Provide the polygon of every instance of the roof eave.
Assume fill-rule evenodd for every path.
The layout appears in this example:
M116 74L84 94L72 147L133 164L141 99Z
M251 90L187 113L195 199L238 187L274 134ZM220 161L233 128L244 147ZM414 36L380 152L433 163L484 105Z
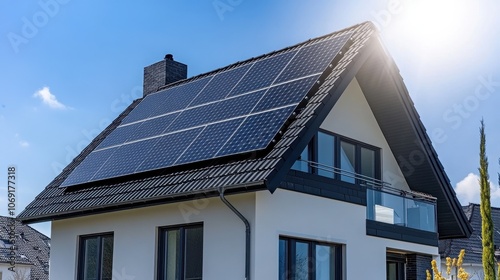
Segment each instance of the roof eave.
M60 213L52 213L44 215L31 216L23 217L21 216L17 218L23 223L28 224L80 217L126 210L130 210L135 209L160 205L181 202L196 199L218 197L219 195L218 189L211 189L207 190L197 191L186 193L181 193L174 195L162 197L157 197L153 199L143 199L127 202L112 204L104 206L93 207L82 210L73 210ZM251 192L268 189L265 181L255 181L236 185L220 186L224 190L226 195Z

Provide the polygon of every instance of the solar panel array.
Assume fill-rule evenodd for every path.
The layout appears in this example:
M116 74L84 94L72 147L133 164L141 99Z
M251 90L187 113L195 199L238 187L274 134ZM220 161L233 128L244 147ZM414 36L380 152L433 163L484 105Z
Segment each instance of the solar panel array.
M147 96L123 119L122 123L103 140L73 171L60 186L65 187L175 166L183 164L265 149L267 148L294 111L349 38L351 35L344 35L280 52L200 78L185 82Z

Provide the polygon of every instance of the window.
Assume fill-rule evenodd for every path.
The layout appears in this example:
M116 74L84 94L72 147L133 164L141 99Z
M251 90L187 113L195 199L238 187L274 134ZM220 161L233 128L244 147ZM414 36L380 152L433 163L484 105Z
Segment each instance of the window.
M301 240L281 237L279 241L279 280L337 280L342 279L342 249L341 245L328 244L311 241Z
M335 159L335 137L332 135L320 132L319 132L317 136L317 146L321 148L321 152L318 152L317 157L317 162L319 163L317 171L318 174L323 176L330 177L334 178L334 174L331 170L331 167L336 166L334 165Z
M79 257L78 280L112 280L113 247L113 234L111 233L97 235L85 236L80 237L79 253Z
M403 280L406 278L405 275L405 267L406 257L403 255L394 253L390 253L388 252L386 257L387 261L386 262L386 266L387 280Z
M310 149L311 149L311 145L308 145L302 152L298 159L294 164L292 167L293 169L298 170L305 172L311 172L309 167L309 163L306 161L309 161L311 152Z
M202 280L203 246L203 229L202 225L191 225L188 226L161 228L159 234L159 240L158 277L159 280Z
M299 158L292 167L293 169L305 172L314 173L319 175L336 179L345 182L355 184L370 184L370 178L380 179L381 174L380 159L380 149L367 144L325 131L319 131L308 145ZM307 161L316 163L311 166Z

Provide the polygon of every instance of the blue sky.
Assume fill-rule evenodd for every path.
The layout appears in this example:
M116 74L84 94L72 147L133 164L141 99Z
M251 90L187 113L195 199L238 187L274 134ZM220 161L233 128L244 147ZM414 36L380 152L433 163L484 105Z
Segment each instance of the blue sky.
M141 96L143 67L162 59L166 53L173 53L175 59L189 65L189 77L229 64L275 50L366 21L373 21L380 29L383 42L399 68L422 120L462 204L479 201L476 178L478 162L478 130L480 118L485 117L493 204L500 207L500 193L496 175L500 170L498 159L500 155L500 113L500 69L498 65L500 54L500 3L493 0L434 0L301 1L223 0L171 0L131 1L55 0L21 1L0 1L0 93L0 182L6 182L7 166L14 164L18 169L18 213L43 189L74 156L133 100ZM0 214L7 215L6 186L1 186L0 193ZM50 235L50 226L46 223L35 227Z

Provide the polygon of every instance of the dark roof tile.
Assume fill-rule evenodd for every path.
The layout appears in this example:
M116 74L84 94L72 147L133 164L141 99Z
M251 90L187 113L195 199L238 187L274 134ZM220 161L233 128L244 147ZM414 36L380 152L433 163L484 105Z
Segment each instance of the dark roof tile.
M18 221L15 221L16 243L17 248L16 253L16 263L19 264L31 265L31 280L39 279L40 280L49 280L49 272L50 238L27 225L25 225ZM5 245L10 244L7 228L11 218L0 216L0 263L9 263L11 250L10 247L2 247Z
M480 205L471 203L466 206L461 206L473 229L472 235L468 238L445 240L439 242L440 253L443 258L448 257L457 257L461 249L465 249L465 253L464 262L467 263L482 264L482 238L481 240L482 232L482 220L480 212ZM491 210L492 218L494 226L494 244L500 251L500 208L492 207ZM500 261L499 257L496 261Z

